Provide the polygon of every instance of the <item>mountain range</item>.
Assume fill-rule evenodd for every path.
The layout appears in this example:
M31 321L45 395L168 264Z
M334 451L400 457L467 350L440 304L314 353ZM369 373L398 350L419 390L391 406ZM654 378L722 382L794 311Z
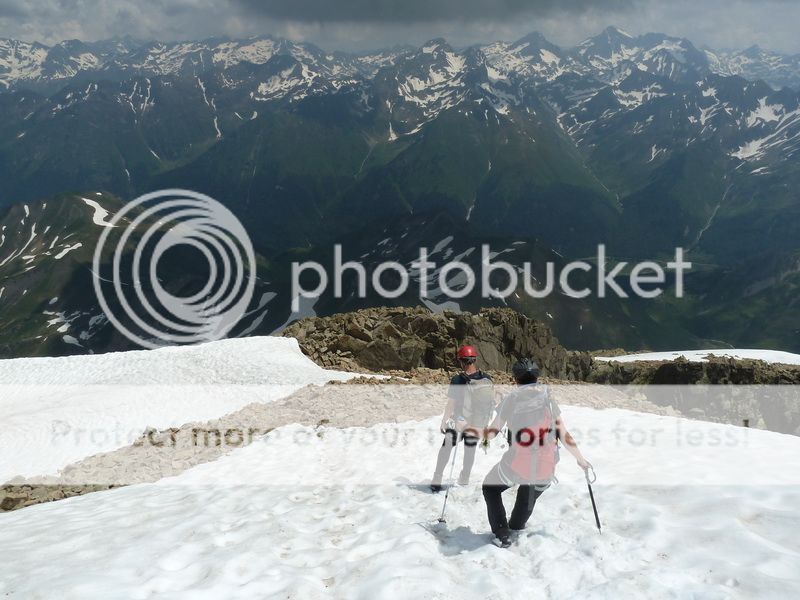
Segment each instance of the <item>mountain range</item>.
M125 346L110 333L91 334L108 327L85 287L86 257L78 248L57 259L64 242L92 249L99 233L88 198L110 213L124 200L155 189L182 187L209 194L226 204L247 225L264 269L257 298L271 298L249 332L268 332L289 319L286 262L293 257L329 257L331 244L342 241L351 257L377 256L392 242L401 262L413 260L412 247L427 245L457 255L486 242L514 257L564 260L585 257L603 242L617 260L667 260L676 246L686 247L694 264L684 300L581 302L556 297L547 302L518 301L516 308L549 321L567 346L582 348L625 346L631 349L703 344L764 346L795 351L799 349L800 232L797 152L800 147L800 65L798 59L752 48L739 53L696 48L689 40L658 34L636 36L610 28L574 48L562 49L535 33L515 41L454 50L445 40L363 54L327 52L312 45L267 37L162 43L123 39L97 43L65 42L54 47L0 40L0 229L0 332L0 343L8 355L97 351ZM308 309L323 314L386 301L324 298ZM60 332L62 321L47 325L47 312L86 320L75 335ZM54 247L42 232L68 228ZM178 288L203 274L189 269ZM481 300L467 297L461 307L474 309ZM76 292L67 304L60 285Z
M105 76L143 75L152 76L178 74L186 69L207 71L219 67L227 69L244 62L263 65L276 55L288 55L327 66L329 75L349 76L360 75L372 76L381 67L392 63L397 56L415 51L411 46L360 54L337 52L328 53L310 44L261 36L244 40L224 38L168 43L138 40L128 37L92 42L66 40L53 46L10 39L0 39L0 85L6 89L39 87L51 89L81 73L101 73ZM530 73L544 74L558 62L560 69L583 73L594 70L606 71L624 63L658 69L658 62L671 63L669 55L702 73L714 73L727 76L738 75L751 80L762 79L776 89L800 86L800 55L789 55L762 49L758 46L736 51L695 47L689 40L653 33L635 37L617 28L609 27L602 34L584 41L575 48L565 50L549 42L540 33L533 33L513 43L500 42L475 47L512 70L519 68ZM515 62L521 57L523 63L511 64L505 55L509 50ZM543 51L541 61L534 53Z

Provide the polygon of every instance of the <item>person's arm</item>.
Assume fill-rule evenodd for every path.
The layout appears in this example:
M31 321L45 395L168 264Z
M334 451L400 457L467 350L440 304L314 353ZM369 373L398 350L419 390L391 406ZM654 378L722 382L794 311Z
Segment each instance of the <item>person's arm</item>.
M442 420L440 427L440 432L445 433L448 428L446 423L453 417L455 410L455 399L451 396L450 396L446 405Z
M494 420L484 431L484 441L488 442L495 438L502 430L506 423L505 419L499 415L494 419Z
M508 421L508 411L506 402L508 401L508 397L505 397L499 404L496 409L496 416L492 423L485 429L483 437L485 446L486 445L499 434Z
M591 467L591 465L582 454L573 437L566 428L563 418L560 415L556 420L558 439L561 440L565 447L576 460L580 467L585 470Z

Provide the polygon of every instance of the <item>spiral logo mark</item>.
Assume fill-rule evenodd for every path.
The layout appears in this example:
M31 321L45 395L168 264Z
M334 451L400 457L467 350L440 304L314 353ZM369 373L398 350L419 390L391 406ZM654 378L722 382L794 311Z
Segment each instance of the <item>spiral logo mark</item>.
M93 263L93 286L102 310L119 332L138 345L151 349L168 345L191 344L225 338L245 314L254 294L256 266L255 253L250 239L242 224L230 210L209 196L187 190L171 189L147 194L128 203L107 223L95 249ZM189 295L176 295L165 288L158 276L160 263L169 251L198 251L207 263L207 277L202 288ZM100 274L110 273L110 279Z

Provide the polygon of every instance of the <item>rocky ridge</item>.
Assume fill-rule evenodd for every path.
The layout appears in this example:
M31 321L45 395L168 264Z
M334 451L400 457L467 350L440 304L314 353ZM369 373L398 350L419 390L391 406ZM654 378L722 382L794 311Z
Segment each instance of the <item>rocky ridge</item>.
M448 312L436 314L423 307L410 308L397 307L368 309L325 317L315 317L301 320L285 329L281 335L297 339L303 352L323 367L356 372L370 371L374 372L407 371L422 368L437 370L454 368L454 358L457 348L463 344L475 345L480 356L480 368L489 371L509 372L514 360L531 356L539 363L544 376L561 380L582 381L588 377L592 362L588 353L567 352L547 326L510 309L495 308L485 309L476 314Z

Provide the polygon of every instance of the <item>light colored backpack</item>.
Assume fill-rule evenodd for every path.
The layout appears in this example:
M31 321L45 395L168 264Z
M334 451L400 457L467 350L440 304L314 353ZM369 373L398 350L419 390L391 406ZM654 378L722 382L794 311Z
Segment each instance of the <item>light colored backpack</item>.
M466 386L462 415L468 426L475 428L482 429L486 428L491 421L495 408L495 397L492 379L486 378L474 379L468 378L468 382Z

